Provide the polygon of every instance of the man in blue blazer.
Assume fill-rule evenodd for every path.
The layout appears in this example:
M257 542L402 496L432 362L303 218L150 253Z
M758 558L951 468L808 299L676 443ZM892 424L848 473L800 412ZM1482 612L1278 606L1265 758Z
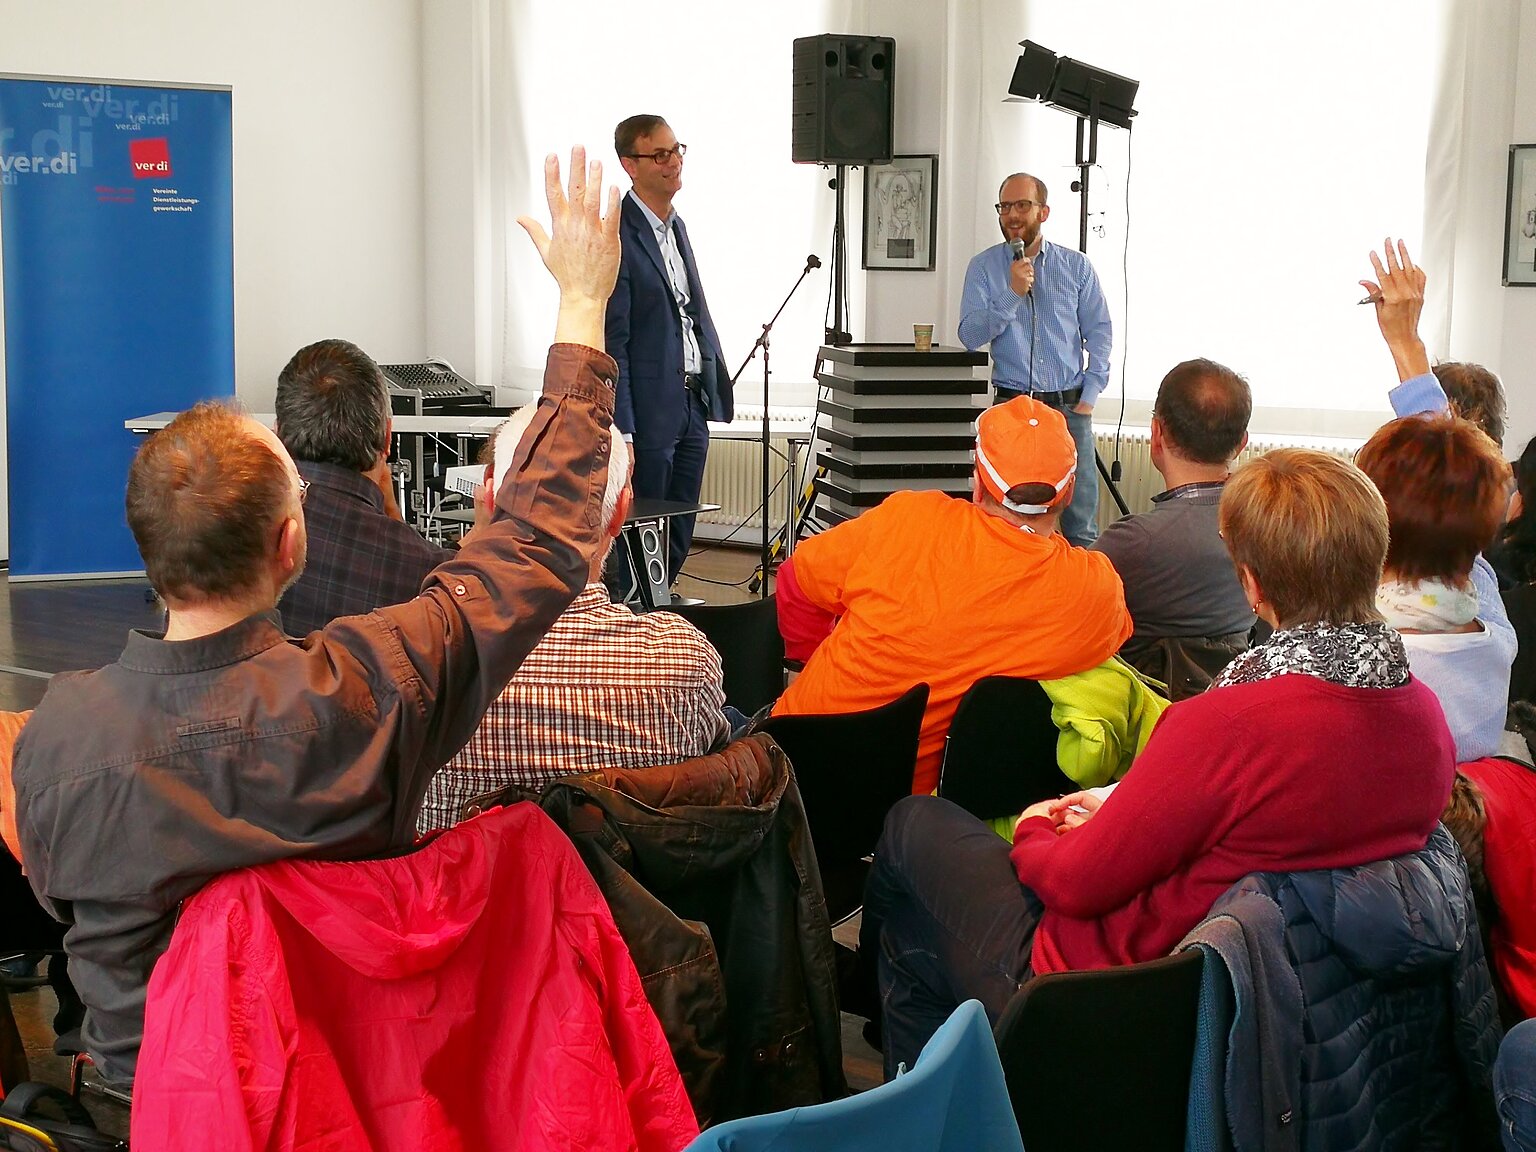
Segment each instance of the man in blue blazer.
M606 311L606 344L619 369L614 419L629 445L633 466L635 496L694 503L699 498L709 441L707 420L731 421L735 409L730 378L702 289L690 240L671 202L680 189L685 148L661 116L637 114L621 122L615 129L615 150L633 186L622 202L621 228L622 257L618 279ZM687 555L694 528L693 516L670 520L668 580L674 582Z

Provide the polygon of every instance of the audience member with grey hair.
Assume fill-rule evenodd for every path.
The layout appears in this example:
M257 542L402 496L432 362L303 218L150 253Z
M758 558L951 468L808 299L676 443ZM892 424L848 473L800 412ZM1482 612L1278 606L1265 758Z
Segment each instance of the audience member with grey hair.
M649 767L675 763L707 753L726 740L732 729L724 710L723 674L719 654L691 623L667 611L638 615L611 601L602 579L603 561L619 535L633 499L629 455L619 427L610 427L607 481L601 513L607 536L594 556L586 588L555 623L490 708L471 741L431 780L418 822L420 833L453 825L469 800L514 784L533 792L560 776L600 769ZM485 493L497 491L532 412L525 408L513 414L495 436L478 507L486 511Z
M279 601L285 630L302 636L336 619L407 601L416 595L428 573L453 552L430 544L405 523L393 494L387 458L392 432L388 390L377 364L354 343L328 338L298 350L279 375L276 399L276 431L307 484L304 508L310 555L303 574Z

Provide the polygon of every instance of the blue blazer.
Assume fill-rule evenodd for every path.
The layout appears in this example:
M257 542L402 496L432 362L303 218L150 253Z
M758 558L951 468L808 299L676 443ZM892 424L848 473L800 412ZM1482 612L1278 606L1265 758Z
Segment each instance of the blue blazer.
M630 194L622 199L620 236L622 253L619 276L606 310L606 346L619 367L614 420L622 432L633 434L637 449L669 446L677 441L686 416L682 326L659 245L647 217ZM688 277L691 314L701 353L701 372L708 395L710 420L731 421L735 409L729 374L700 283L692 247L681 219L674 218L675 235Z

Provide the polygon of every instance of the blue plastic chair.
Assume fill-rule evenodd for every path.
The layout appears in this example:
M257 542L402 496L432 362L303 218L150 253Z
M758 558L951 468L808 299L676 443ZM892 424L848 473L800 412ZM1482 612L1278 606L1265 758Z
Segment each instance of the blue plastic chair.
M992 1033L980 1001L970 1000L961 1005L930 1039L910 1072L868 1092L828 1103L735 1120L706 1130L684 1152L689 1152L843 1152L1024 1152L1014 1117Z

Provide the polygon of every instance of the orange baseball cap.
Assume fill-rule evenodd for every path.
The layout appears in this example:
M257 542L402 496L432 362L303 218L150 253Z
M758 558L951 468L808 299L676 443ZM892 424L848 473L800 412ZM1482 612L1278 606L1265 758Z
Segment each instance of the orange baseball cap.
M1060 501L1061 494L1075 476L1077 461L1076 448L1062 413L1028 396L1020 396L984 411L977 421L976 464L984 488L1006 508L1022 515L1043 515ZM1054 489L1057 495L1045 505L1019 504L1008 500L1008 491L1025 484L1044 484Z

